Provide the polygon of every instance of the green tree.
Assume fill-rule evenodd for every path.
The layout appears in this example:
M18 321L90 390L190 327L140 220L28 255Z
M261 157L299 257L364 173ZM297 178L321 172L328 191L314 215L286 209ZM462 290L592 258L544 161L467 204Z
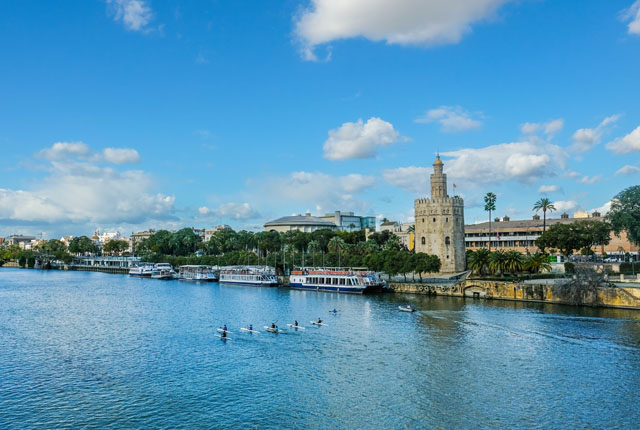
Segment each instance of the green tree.
M489 257L489 270L494 274L500 273L502 276L508 270L507 265L507 256L504 251L498 250L491 253Z
M198 249L198 245L201 241L200 236L194 232L192 228L183 228L175 233L171 234L169 238L170 255L175 255L186 256L194 253Z
M339 237L334 237L329 241L328 245L328 249L333 252L336 252L338 255L338 265L340 268L341 264L341 256L342 252L346 247L347 246L343 239Z
M619 193L613 198L608 216L610 222L614 232L619 236L624 231L631 242L640 245L640 185L636 185L628 188Z
M491 230L492 224L492 211L496 211L496 203L497 197L493 192L488 192L484 198L485 205L484 210L489 212L489 251L491 251L491 244L492 234Z
M551 271L551 266L547 255L542 253L537 253L532 255L527 256L525 262L525 269L532 273L539 273L543 271Z
M120 254L129 248L129 243L125 240L109 240L104 244L103 249L103 253L112 254L110 255L116 254Z
M563 255L568 256L572 255L574 251L584 248L590 248L597 245L605 245L609 243L610 239L611 226L608 223L599 221L580 221L568 224L554 224L536 240L536 245L543 251L548 248L557 248Z
M538 201L537 201L533 207L533 210L537 212L541 210L543 211L543 232L546 231L546 213L547 211L551 212L556 210L555 206L552 203L549 198L542 198Z
M70 241L68 249L72 254L85 254L89 253L91 254L95 254L99 251L99 247L95 243L93 240L86 236L78 236L80 237L75 237Z
M315 240L311 240L308 245L308 249L312 254L312 264L315 268L315 257L316 251L320 250L320 244L319 242Z
M467 262L469 269L473 272L480 275L484 275L488 269L489 265L489 258L492 253L485 248L481 248L476 251L471 252L468 257Z
M524 270L525 266L525 260L522 254L517 251L513 250L505 253L505 259L504 266L506 270L512 274L515 274Z

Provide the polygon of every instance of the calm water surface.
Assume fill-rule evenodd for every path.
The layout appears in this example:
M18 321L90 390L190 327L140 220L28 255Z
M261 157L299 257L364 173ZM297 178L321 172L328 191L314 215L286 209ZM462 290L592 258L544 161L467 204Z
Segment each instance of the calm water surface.
M97 273L0 269L0 428L290 428L294 429L403 428L451 429L456 428L640 428L640 312L399 295L356 296L261 288L166 282ZM239 327L252 323L258 328L275 321L282 327L296 319L308 329L283 335L239 333ZM215 328L225 324L234 332L227 343L214 336ZM411 303L420 310L412 314L397 311L399 303ZM322 316L329 327L311 327L309 321ZM335 307L341 311L336 317L327 312Z

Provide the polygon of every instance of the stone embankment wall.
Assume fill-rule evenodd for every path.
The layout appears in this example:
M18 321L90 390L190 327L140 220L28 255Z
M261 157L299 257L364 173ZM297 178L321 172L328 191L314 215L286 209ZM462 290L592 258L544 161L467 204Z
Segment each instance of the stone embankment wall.
M456 283L442 284L389 282L388 286L391 291L401 293L454 296L461 297L472 297L492 299L555 303L567 304L562 298L554 294L554 285L543 283L537 284L518 282L485 281L469 279ZM622 287L598 287L599 302L601 306L612 307L640 309L640 287L626 286Z

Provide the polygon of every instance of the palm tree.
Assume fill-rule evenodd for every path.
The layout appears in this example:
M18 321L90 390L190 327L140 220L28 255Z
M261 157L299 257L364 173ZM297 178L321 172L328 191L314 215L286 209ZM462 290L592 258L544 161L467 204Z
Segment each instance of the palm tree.
M529 272L534 273L538 273L542 271L551 271L551 266L548 261L548 255L541 253L536 253L536 254L528 256L525 262L525 267Z
M315 268L315 252L320 248L320 244L318 241L314 240L313 240L309 242L308 247L308 249L311 253L312 251L313 258L312 256L313 261L313 265Z
M342 265L341 264L341 251L346 248L346 244L343 239L338 236L334 236L329 242L328 245L328 249L333 252L338 252L339 258L339 262L338 266Z
M497 197L494 193L490 192L488 192L484 198L485 204L485 206L484 210L489 212L489 251L491 251L491 224L492 220L491 217L491 213L496 210L496 205L495 205Z
M513 250L505 253L505 260L504 264L506 270L513 274L520 272L524 269L525 265L525 261L522 254L517 251Z
M482 248L474 252L471 252L468 257L468 267L474 272L478 274L483 275L488 267L489 263L489 259L490 253L487 249Z
M543 213L543 234L546 230L546 213L547 211L551 212L556 210L555 206L552 203L548 198L542 198L534 204L533 210L537 212L542 209Z
M489 256L489 269L493 274L497 274L499 271L503 275L508 270L506 264L507 259L505 251L500 250L492 252Z

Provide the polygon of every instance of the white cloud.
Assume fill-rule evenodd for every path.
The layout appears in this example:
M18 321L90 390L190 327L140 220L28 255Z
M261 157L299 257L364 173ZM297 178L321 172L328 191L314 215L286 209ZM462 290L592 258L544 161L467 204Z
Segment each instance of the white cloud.
M543 177L554 176L558 170L563 169L567 157L564 151L557 145L532 140L523 142L506 143L479 148L469 148L443 153L442 155L455 158L445 162L445 171L454 179L465 181L469 184L475 184L498 183L508 181L516 181L524 183L530 183Z
M568 200L570 201L557 201L553 203L554 206L558 212L566 212L574 210L578 208L579 208L579 206L577 202L573 200Z
M393 169L383 170L383 178L389 183L400 188L407 190L419 195L427 195L429 192L429 184L428 182L429 176L432 172L432 169L424 167L409 166Z
M573 171L567 171L564 175L570 178L576 179L581 177L582 176L580 173Z
M360 118L356 123L350 122L344 123L339 128L328 131L329 137L323 145L324 157L330 160L342 160L371 158L375 156L378 148L390 145L398 140L399 134L394 128L392 124L379 118L372 117L365 124Z
M602 135L607 125L614 123L620 118L620 115L614 115L606 118L595 128L585 128L579 129L573 134L572 139L574 143L569 148L569 152L576 154L582 154L589 151L595 146L599 144L602 138Z
M53 163L86 161L91 162L106 162L116 164L135 163L140 161L139 153L135 149L123 148L105 148L101 154L93 153L88 145L82 142L57 142L50 147L42 150L36 153L36 157L47 160Z
M498 8L509 0L348 0L312 0L310 7L299 16L296 23L296 32L303 46L302 53L306 60L318 60L313 51L316 46L340 39L363 37L373 41L385 41L390 44L434 46L435 45L457 43L471 30L471 24L491 17Z
M145 0L107 0L107 4L112 8L114 15L114 19L117 21L121 21L127 30L138 31L147 31L147 26L153 17L152 11Z
M640 151L640 125L630 133L625 136L621 138L616 139L606 145L606 148L611 151L615 154L625 154Z
M259 217L260 215L257 211L252 208L249 203L237 203L231 202L229 203L223 204L216 209L211 209L207 207L200 207L198 210L200 214L204 216L211 215L222 218L228 218L238 220L244 220L253 219Z
M541 123L529 123L529 122L522 124L521 129L522 133L529 135L534 134L541 132L548 135L552 135L558 132L563 128L564 124L564 119L555 119L547 122Z
M622 13L622 17L623 21L629 21L628 28L628 34L640 35L640 0L637 0L627 9Z
M360 211L367 209L368 204L362 200L362 193L372 187L375 181L374 177L360 174L351 174L343 176L334 176L323 173L299 171L283 177L275 177L263 179L252 179L248 181L248 186L254 193L252 200L257 200L273 205L293 205L307 207L315 206L317 211L351 210Z
M36 156L50 161L58 161L70 158L86 158L91 155L91 151L89 147L82 142L56 142L51 147L42 150L37 153Z
M0 220L19 222L62 223L130 223L135 224L154 219L164 220L172 218L174 197L151 193L152 179L143 171L131 170L122 172L97 166L88 162L66 162L53 161L50 171L50 175L30 190L0 190Z
M609 201L608 202L601 206L602 207L592 209L588 212L591 214L596 211L600 213L603 216L609 213L612 203L613 202Z
M586 176L582 177L579 182L583 184L593 184L601 180L602 179L602 175L597 175L592 177Z
M465 131L478 128L482 125L482 122L476 119L472 118L471 114L467 112L460 106L440 106L440 107L427 111L424 115L416 119L415 122L424 123L438 122L441 124L443 132L454 132Z
M139 154L135 149L119 148L105 148L103 152L103 157L105 161L116 164L135 163L139 162L140 158Z
M561 190L559 186L555 185L541 185L538 190L538 193L544 193L542 194L559 192Z
M623 167L616 171L615 175L624 175L628 176L640 173L640 167L636 166L628 165L623 166Z

